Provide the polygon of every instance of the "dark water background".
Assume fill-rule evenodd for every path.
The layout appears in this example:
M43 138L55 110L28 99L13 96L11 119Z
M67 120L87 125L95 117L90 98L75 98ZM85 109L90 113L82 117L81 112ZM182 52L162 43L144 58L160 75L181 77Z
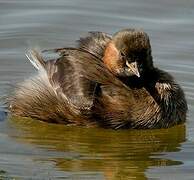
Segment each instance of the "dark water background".
M97 180L106 179L110 180L123 179L164 179L181 180L194 179L194 73L194 1L190 0L139 0L135 1L129 0L101 0L95 1L85 0L0 0L0 95L6 94L11 85L28 77L36 71L24 56L26 49L36 47L43 49L73 45L74 41L88 31L102 31L113 33L125 27L143 28L150 36L155 64L159 67L170 72L174 75L185 91L189 107L187 124L168 129L141 131L130 130L126 131L117 131L98 129L91 129L66 127L58 125L51 125L31 120L13 119L6 120L3 111L0 112L0 179L70 179Z

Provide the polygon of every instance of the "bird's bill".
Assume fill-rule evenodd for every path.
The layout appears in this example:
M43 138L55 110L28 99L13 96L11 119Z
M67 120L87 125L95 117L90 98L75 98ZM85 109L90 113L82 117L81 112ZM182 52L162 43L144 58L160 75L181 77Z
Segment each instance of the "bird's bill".
M135 75L138 77L140 77L140 75L138 67L137 62L134 62L130 63L127 61L126 60L126 65L129 69L129 71L130 71Z

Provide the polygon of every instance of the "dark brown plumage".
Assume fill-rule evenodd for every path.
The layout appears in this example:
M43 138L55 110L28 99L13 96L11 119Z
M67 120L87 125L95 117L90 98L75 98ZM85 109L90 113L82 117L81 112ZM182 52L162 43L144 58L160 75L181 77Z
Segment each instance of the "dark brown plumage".
M58 59L45 62L39 54L35 51L31 51L27 56L39 70L39 74L36 76L19 85L14 94L9 98L10 110L13 115L30 117L49 122L89 126L97 126L116 129L123 128L136 128L140 129L159 128L164 128L179 124L186 120L187 104L182 90L180 87L169 74L154 67L151 54L151 48L148 35L142 31L131 29L126 29L118 32L112 37L104 33L96 32L91 33L85 38L81 38L78 43L77 48L66 48L56 49L62 56Z

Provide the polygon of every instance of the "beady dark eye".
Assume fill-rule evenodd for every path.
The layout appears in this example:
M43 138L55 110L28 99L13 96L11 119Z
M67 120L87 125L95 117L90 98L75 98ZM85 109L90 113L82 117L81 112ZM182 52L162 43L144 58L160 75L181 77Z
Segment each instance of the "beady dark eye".
M125 57L125 55L122 51L121 53L121 56L124 57Z

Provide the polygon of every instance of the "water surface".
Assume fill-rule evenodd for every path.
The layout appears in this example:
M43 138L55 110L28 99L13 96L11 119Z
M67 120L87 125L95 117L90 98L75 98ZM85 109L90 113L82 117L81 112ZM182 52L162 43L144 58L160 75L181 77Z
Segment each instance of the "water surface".
M0 0L0 96L5 95L14 83L23 80L36 72L24 55L26 50L33 47L37 47L41 49L69 46L73 45L75 40L89 31L100 31L113 33L125 27L142 28L150 35L155 65L171 73L183 87L188 101L189 111L186 124L168 129L142 131L130 130L118 131L98 129L89 129L77 127L69 127L48 124L29 119L7 119L3 109L0 110L0 179L87 179L92 180L113 179L193 179L194 175L194 86L194 56L193 52L194 42L194 10L194 0L166 0L162 1L156 0L138 1L126 0L93 1L85 0L46 0L8 0Z

